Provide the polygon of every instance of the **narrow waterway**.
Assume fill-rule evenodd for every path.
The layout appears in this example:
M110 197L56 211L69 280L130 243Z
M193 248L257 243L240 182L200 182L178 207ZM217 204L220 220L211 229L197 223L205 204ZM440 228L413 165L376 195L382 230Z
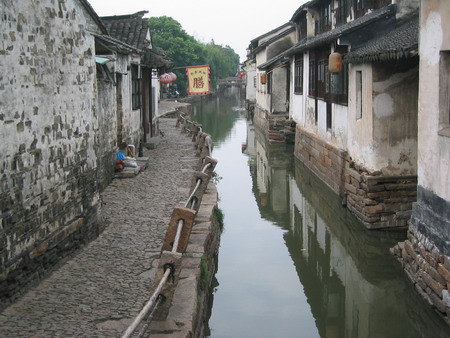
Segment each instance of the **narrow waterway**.
M236 108L243 105L238 95L229 95L194 106L193 119L203 124L203 130L211 134L215 144L213 155L219 161L216 170L218 176L219 206L225 216L218 261L217 284L215 288L211 316L208 324L211 337L388 337L450 337L449 328L417 295L398 264L387 250L404 237L405 233L368 231L342 206L338 198L293 156L293 149L284 145L271 145L247 117L247 113Z

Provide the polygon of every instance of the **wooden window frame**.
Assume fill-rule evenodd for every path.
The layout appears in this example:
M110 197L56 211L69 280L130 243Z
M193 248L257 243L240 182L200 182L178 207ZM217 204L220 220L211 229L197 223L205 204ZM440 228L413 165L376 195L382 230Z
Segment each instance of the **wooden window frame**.
M303 55L299 55L295 57L294 70L294 93L297 94L303 94L303 89L304 69L304 60Z
M134 64L131 65L132 85L132 96L131 94L132 102L132 110L136 110L141 108L141 93L142 95L141 88L141 79L139 75L139 66Z

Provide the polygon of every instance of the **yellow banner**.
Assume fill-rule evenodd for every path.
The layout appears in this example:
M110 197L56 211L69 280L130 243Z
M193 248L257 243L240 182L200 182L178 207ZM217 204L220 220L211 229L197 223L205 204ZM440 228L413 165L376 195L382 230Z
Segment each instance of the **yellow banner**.
M210 70L209 65L204 65L200 66L191 66L186 68L186 73L188 80L188 95L201 95L210 93Z

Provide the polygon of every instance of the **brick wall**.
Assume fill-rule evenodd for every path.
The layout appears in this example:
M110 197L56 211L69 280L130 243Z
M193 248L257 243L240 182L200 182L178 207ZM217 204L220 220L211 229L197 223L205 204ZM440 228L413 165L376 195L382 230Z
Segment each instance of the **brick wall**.
M416 290L429 305L437 310L437 311L450 325L450 296L449 292L450 286L450 257L442 253L436 245L425 235L420 232L414 225L409 225L407 240L396 245L391 251L401 262L408 277L414 285Z
M374 175L348 166L345 175L345 189L347 197L347 206L363 223L369 229L397 227L406 227L411 214L412 204L417 198L417 176L387 176Z
M348 208L367 228L372 229L394 227L406 227L408 219L411 215L412 204L417 198L417 176L383 176L379 173L370 173L362 167L355 164L349 157L345 151L339 149L297 125L295 148L295 156L299 159L346 202Z
M348 157L346 152L335 147L325 142L314 134L308 132L298 125L297 124L295 143L295 156L299 159L323 181L337 194L343 197L344 195L344 176L345 166Z
M254 111L254 123L263 130L267 132L267 137L270 142L286 142L289 137L286 133L289 129L289 122L286 116L288 114L271 114L263 109L259 106L255 104Z

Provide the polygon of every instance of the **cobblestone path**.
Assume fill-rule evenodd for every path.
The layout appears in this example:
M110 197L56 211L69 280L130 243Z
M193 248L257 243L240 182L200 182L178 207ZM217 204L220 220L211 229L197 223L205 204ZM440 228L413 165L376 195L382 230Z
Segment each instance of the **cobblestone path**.
M151 286L156 263L173 208L184 204L189 194L189 186L193 171L199 163L199 159L195 155L193 144L188 136L175 127L176 119L160 119L160 128L166 135L156 149L146 151L145 156L149 158L148 168L133 179L115 179L102 194L103 212L109 224L102 234L48 277L0 314L0 337L119 337L152 293Z

